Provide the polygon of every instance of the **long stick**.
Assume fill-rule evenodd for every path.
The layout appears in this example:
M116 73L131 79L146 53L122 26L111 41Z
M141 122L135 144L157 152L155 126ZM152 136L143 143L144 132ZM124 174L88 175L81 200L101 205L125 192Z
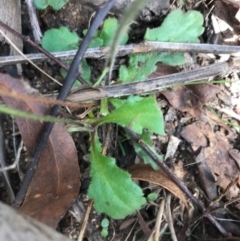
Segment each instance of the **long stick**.
M221 45L205 44L180 43L155 42L145 42L147 43L124 45L126 46L119 46L117 49L117 56L124 56L129 54L138 53L164 52L182 52L201 53L224 54L229 54L234 55L240 53L240 47L238 46ZM110 48L108 47L101 47L97 48L90 48L84 53L84 58L95 58L93 59L105 58L108 56ZM27 62L24 58L20 56L7 56L5 57L0 57L0 66L6 65ZM56 52L51 53L54 57L62 60L66 60L73 59L76 54L77 50L70 50L72 51ZM26 57L33 61L43 61L49 58L43 54L27 54Z
M194 70L173 74L157 78L149 79L149 80L131 83L114 85L102 87L87 89L83 89L79 88L79 90L76 90L66 99L73 102L78 102L90 100L95 100L112 97L116 97L127 96L137 94L146 94L152 92L158 92L175 85L184 84L196 81L197 80L205 80L211 77L228 73L232 70L232 66L227 62L222 62L224 63L219 63L204 67Z

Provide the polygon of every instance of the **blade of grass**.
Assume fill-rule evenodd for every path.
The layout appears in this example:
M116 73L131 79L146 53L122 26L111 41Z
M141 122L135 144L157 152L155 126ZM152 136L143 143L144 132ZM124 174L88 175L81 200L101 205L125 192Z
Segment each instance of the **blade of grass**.
M121 40L122 36L127 30L131 22L137 15L139 11L143 8L147 1L148 0L137 0L139 1L134 1L127 10L125 14L121 17L119 24L119 26L114 37L113 42L111 46L110 52L109 63L109 80L110 82L112 70L113 68L119 42Z
M74 120L62 118L59 118L48 115L42 116L44 115L38 115L31 113L26 112L16 109L0 105L0 112L3 113L14 116L15 117L19 117L36 121L49 122L54 123L71 124L81 126L83 126L89 129L89 126L91 130L92 129L90 124L85 123Z

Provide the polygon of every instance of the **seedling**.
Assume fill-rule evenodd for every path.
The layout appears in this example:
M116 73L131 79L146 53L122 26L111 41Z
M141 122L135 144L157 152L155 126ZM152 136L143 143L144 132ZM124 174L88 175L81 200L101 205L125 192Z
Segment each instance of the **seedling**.
M148 193L147 199L148 201L152 201L152 202L156 200L158 197L157 193L153 192L149 194Z
M104 218L101 223L102 230L101 231L101 236L105 238L109 235L108 234L109 220L106 218Z
M96 210L106 214L115 219L122 219L140 209L146 202L141 188L131 180L129 173L117 167L115 159L102 154L102 146L96 131L91 133L91 143L90 152L91 168L90 175L92 179L88 192L88 196L94 200ZM137 96L131 96L126 99L107 99L102 102L101 111L105 114L98 119L92 115L88 120L96 129L101 125L107 123L115 123L123 127L129 127L141 136L146 143L151 147L151 140L150 138L153 133L164 135L164 123L162 113L158 106L154 96L143 97ZM195 11L190 11L186 13L180 10L173 10L166 18L160 27L152 29L147 29L144 37L145 41L185 42L199 42L198 38L203 32L203 16L199 13ZM120 65L118 82L130 82L144 80L150 74L156 70L155 64L160 61L166 64L173 65L180 65L185 62L184 55L180 53L159 53L155 54L130 54L128 66L124 65ZM49 30L55 33L48 32L44 36L42 46L50 51L57 51L64 50L78 46L80 39L75 33L70 33L64 28L60 28L61 36L61 44L55 38L56 34L56 30ZM118 25L117 20L113 18L108 18L104 23L102 29L97 32L90 45L91 47L104 46L111 44L113 34L117 32ZM134 147L136 151L143 159L145 163L149 163L153 168L158 169L155 163L141 149L135 142ZM105 237L108 235L108 231L104 226L101 235ZM126 43L128 37L126 34L121 41L122 45ZM108 102L113 106L114 110L109 113L108 106ZM83 64L83 74L87 72L90 77L89 71ZM62 33L66 31L66 36ZM66 42L66 46L61 45ZM62 39L66 37L67 41Z

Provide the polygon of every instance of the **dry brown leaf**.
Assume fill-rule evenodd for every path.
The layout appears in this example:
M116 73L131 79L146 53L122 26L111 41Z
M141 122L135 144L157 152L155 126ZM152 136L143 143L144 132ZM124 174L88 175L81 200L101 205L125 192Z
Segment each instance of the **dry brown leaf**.
M193 150L197 150L200 146L202 149L196 159L198 162L203 164L201 160L207 163L207 168L203 169L206 172L211 172L213 177L215 181L215 185L218 185L224 191L232 180L235 180L236 176L239 176L238 168L236 164L229 154L229 150L231 149L227 136L226 136L220 132L214 132L211 126L201 121L199 121L194 123L183 128L182 132L180 134L187 142L191 143ZM230 199L239 195L239 190L235 184L227 193L226 196L229 200ZM206 173L206 176L209 176L208 173ZM204 185L208 187L208 184Z
M166 97L169 102L174 108L179 110L183 112L187 112L194 117L199 118L200 118L201 113L201 109L203 105L216 95L216 93L220 91L220 88L216 86L209 84L197 84L199 85L181 86L177 88L176 89L175 87L173 91L163 91L162 94Z
M78 163L77 152L72 138L65 128L62 124L55 124L48 141L39 161L39 166L28 189L24 202L20 209L24 213L52 227L56 228L59 221L63 216L71 205L78 194L80 185L80 172ZM21 118L15 118L24 143L30 156L34 153L34 149L43 129L43 123ZM5 102L7 106L28 112L38 114L46 114L50 112L45 105L39 103L19 100L10 97L2 96L3 101ZM23 94L31 94L36 91L31 88L27 83L4 74L0 74L0 88L7 91L13 90Z
M211 131L208 136L206 133L205 129L208 128L208 124L205 124L205 125L201 122L196 122L194 123L183 128L183 129L180 134L186 141L192 145L192 148L195 152L200 146L203 147L207 147L208 143L207 137L208 138L212 133Z
M187 112L191 115L197 118L199 118L201 113L200 108L201 110L202 103L200 103L194 94L190 91L184 86L179 87L173 89L175 90L166 91L162 92L162 93L173 107L183 112Z
M156 171L149 165L141 164L136 164L132 166L131 166L129 170L129 172L131 175L132 179L135 179L144 181L152 183L160 186L166 189L176 196L183 202L187 209L188 209L189 206L186 199L185 195L179 188L176 184L172 182L168 176L160 169Z

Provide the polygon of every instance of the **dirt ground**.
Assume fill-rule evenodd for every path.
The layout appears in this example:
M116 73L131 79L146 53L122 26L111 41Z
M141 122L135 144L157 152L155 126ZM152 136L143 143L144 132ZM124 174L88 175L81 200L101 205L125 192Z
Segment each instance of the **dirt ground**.
M170 169L187 187L204 208L204 212L179 190L174 190L170 177L158 178L151 170L141 169L132 174L143 190L146 198L151 193L157 193L156 199L149 202L136 213L121 220L115 220L97 212L86 194L90 183L89 133L85 131L71 133L74 144L70 141L56 148L66 150L73 145L77 147L77 162L79 166L81 184L77 188L79 195L75 201L71 193L65 195L63 201L65 206L73 203L69 209L52 205L49 209L60 210L60 222L56 225L53 221L45 222L73 240L235 240L240 240L239 224L240 220L240 151L240 92L239 69L237 61L238 55L217 54L211 53L191 53L187 55L188 61L184 66L171 67L158 63L157 70L148 78L153 78L196 69L225 61L232 64L231 71L210 78L197 84L178 86L156 93L157 102L163 113L166 136L152 135L152 143L157 153L165 156L164 161ZM0 147L0 157L5 155L6 165L10 165L19 157L19 165L8 172L10 184L8 185L4 174L0 176L0 201L12 205L15 196L18 192L29 161L27 150L32 144L29 138L22 135L24 130L39 138L43 128L42 124L35 125L36 132L29 132L27 124L21 128L11 116L0 113ZM239 2L230 0L206 1L185 0L182 7L185 11L196 10L203 14L205 30L199 41L206 44L239 46L240 41L240 31ZM43 33L50 28L68 27L71 31L75 31L83 38L82 31L90 26L99 2L92 0L90 4L81 4L81 1L70 0L61 10L55 11L50 7L37 13L39 26ZM99 128L99 134L103 140L109 135L108 155L116 158L117 165L128 171L132 165L143 161L135 152L132 139L127 140L122 128L110 123ZM179 7L180 1L153 1L154 8L146 7L132 24L127 44L143 42L143 36L146 28L159 26L164 20L168 13ZM54 97L62 87L51 80L29 63L24 63L20 74L31 87L38 90L44 97ZM52 77L63 83L63 78L60 73L60 66L50 60L36 61L37 66ZM32 199L22 207L22 212L35 217L36 209L40 220L41 212L48 212L44 205L48 205L49 199L42 194L42 206L35 205ZM26 2L21 0L22 34L34 39L31 23ZM75 120L87 115L88 111L100 103L95 101L93 106L73 108L69 112L62 108L59 116ZM104 59L88 59L94 81L98 78L105 65ZM0 57L0 72L15 78L20 77L16 65L2 65ZM105 217L110 221L107 238L101 236L101 222ZM10 45L6 42L0 42L0 56L10 56ZM23 41L23 54L38 53L37 49ZM127 61L127 56L116 59L113 77L117 76L119 64ZM120 17L124 11L121 4L107 15ZM221 232L207 217L208 213L212 215L226 232ZM63 129L58 129L63 134L56 134L56 138L68 140ZM0 93L4 103L8 103L5 97ZM74 166L69 176L74 175ZM45 108L42 113L50 113ZM39 181L45 178L43 173ZM0 83L1 87L9 84ZM129 1L118 1L125 4ZM121 142L122 147L116 146ZM84 220L87 224L84 228ZM80 239L79 233L83 235Z

